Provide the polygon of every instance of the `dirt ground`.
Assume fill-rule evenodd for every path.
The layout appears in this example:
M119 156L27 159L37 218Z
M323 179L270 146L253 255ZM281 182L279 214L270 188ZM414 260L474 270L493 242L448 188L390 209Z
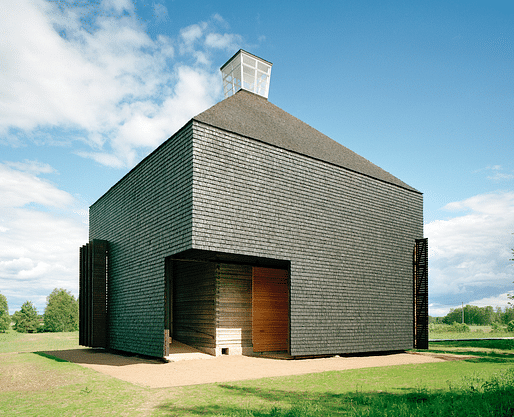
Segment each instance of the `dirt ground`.
M80 349L44 352L49 355L72 362L119 379L138 385L153 388L160 388L233 381L304 374L340 370L409 364L420 364L434 362L440 362L449 359L435 356L406 353L370 356L339 357L293 360L288 360L266 357L230 355L215 357L202 353L185 345L174 342L172 352L166 362L133 356L127 356L110 353L100 349Z

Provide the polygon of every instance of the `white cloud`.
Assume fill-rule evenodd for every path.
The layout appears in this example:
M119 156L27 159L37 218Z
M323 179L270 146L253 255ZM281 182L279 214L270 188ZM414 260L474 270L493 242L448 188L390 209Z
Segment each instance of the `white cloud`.
M34 203L49 207L60 207L69 205L74 202L74 198L68 193L57 188L47 181L41 179L31 173L25 172L10 168L6 165L0 163L0 194L2 197L0 200L0 207L21 207L30 203ZM48 170L48 167L43 166L43 170ZM26 166L26 163L19 166ZM17 165L12 163L10 165Z
M241 40L240 36L233 34L223 34L223 35L216 33L209 33L206 38L206 45L214 48L223 49L230 49L236 51L237 46L241 44Z
M132 0L101 0L97 2L60 2L41 0L0 1L0 19L3 23L0 44L0 145L22 148L34 143L40 146L69 146L70 151L108 166L130 167L170 136L193 116L206 109L221 97L221 80L218 63L235 53L235 46L242 38L228 32L228 26L221 16L215 15L208 21L200 22L183 29L169 27L176 32L175 36L150 36L144 22L137 14ZM35 303L39 311L43 312L47 295L56 287L63 287L78 295L78 248L88 241L87 210L70 194L61 189L48 179L60 175L50 165L34 160L0 162L0 291L8 297L11 313L28 299ZM167 19L167 8L162 4L153 3L155 19Z
M180 30L180 36L183 42L182 47L182 52L186 52L191 50L192 46L204 36L204 32L208 27L206 22L203 22L199 24L194 24Z
M507 295L514 293L514 285L513 290L494 296L487 297L476 300L471 300L468 304L475 306L481 307L492 306L493 308L500 307L503 309L512 306L508 303L513 301Z
M42 163L36 160L33 161L25 159L23 162L15 161L3 161L6 166L14 168L18 170L28 172L37 175L43 173L47 174L55 172L54 168L50 166L50 165L46 163Z
M480 307L492 306L495 310L498 307L504 309L511 306L512 301L507 295L514 293L514 285L511 291L504 293L479 299L473 299L469 301L458 304L450 305L445 305L437 304L433 303L429 305L429 315L436 317L442 317L446 315L450 312L450 309L454 309L461 308L463 303L465 305L470 305Z
M508 173L502 172L504 168L500 165L493 165L491 166L487 166L486 168L478 170L477 172L484 171L492 171L492 175L487 175L487 179L497 182L504 181L508 181L514 179L514 173Z
M75 208L76 202L71 195L40 178L36 174L54 171L52 167L32 161L27 161L16 168L16 163L0 164L0 193L2 197L0 207L0 290L8 299L11 313L27 300L31 300L42 314L44 309L46 296L56 287L63 287L78 295L78 248L87 241L88 231L84 219L87 210ZM32 207L36 203L40 208Z
M444 208L461 214L449 220L438 220L425 225L425 234L429 239L429 296L435 308L447 309L461 302L468 303L474 300L481 300L490 297L497 297L510 289L514 280L514 268L511 260L511 249L514 245L513 239L514 227L514 192L508 191L474 196L465 200L449 204Z
M221 81L217 66L212 66L212 54L221 51L233 53L236 45L242 39L237 35L218 32L218 25L227 26L220 16L214 16L209 22L200 22L178 31L175 39L160 35L153 39L148 35L130 0L105 0L97 4L84 7L65 6L61 4L42 0L19 0L15 2L1 2L0 17L4 23L0 47L0 143L20 146L20 136L32 137L44 142L57 140L46 130L53 128L65 128L73 132L67 140L78 140L86 144L75 152L109 166L131 166L168 137L190 118L213 104L221 94ZM165 7L154 3L154 9L164 15ZM176 105L185 102L185 106Z
M126 10L130 12L134 10L134 5L132 0L104 0L104 6L107 10L112 9L116 12L120 13Z

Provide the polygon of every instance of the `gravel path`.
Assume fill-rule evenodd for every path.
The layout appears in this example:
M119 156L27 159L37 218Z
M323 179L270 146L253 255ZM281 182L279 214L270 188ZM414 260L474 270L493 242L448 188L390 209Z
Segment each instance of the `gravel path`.
M442 357L404 353L371 356L318 358L314 359L290 360L283 360L260 357L240 356L225 356L213 357L191 349L186 349L179 345L176 353L169 355L167 364L161 361L131 356L118 355L106 352L101 349L81 349L45 352L46 354L57 357L134 384L154 388L160 388L233 381L324 372L328 371L409 364L419 364L445 361Z

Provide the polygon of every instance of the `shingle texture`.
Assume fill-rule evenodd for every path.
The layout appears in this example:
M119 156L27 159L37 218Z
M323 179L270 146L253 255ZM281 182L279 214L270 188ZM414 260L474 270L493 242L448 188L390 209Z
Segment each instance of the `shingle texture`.
M109 348L159 357L163 356L164 332L165 256L190 249L192 244L191 228L192 224L192 133L190 123L138 165L95 203L90 208L90 240L103 236L109 243L108 321Z
M422 194L258 96L242 91L196 117L143 161L90 208L90 239L107 239L110 247L109 280L109 339L111 348L162 357L164 334L164 258L190 249L290 261L290 353L295 356L407 349L413 347L413 282L412 256L415 239L423 237L423 201Z
M423 235L422 197L420 193L391 184L330 164L196 122L194 126L193 209L193 248L288 260L291 261L290 286L290 351L293 356L407 349L413 345L413 306L412 256L415 239Z
M389 173L298 119L271 103L267 99L244 90L241 90L234 95L217 104L193 119L224 130L261 141L275 146L318 159L370 176L377 179L395 184L408 189L414 189Z

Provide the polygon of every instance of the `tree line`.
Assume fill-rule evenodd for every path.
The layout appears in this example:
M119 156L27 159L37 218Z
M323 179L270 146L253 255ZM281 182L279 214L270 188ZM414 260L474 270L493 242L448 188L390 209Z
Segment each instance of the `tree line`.
M4 332L12 327L15 330L22 333L47 331L50 332L66 332L78 330L79 322L79 311L78 300L68 291L62 288L55 288L47 298L47 302L43 316L39 315L36 308L31 301L27 301L22 305L20 310L15 312L11 317L9 314L8 305L6 297L0 293L0 331Z
M464 323L470 325L493 325L494 323L507 325L514 320L514 307L507 307L503 309L500 306L495 309L491 306L481 307L467 305L462 308L450 309L450 311L445 317L431 317L429 322L436 323L448 324L450 325L454 323Z

